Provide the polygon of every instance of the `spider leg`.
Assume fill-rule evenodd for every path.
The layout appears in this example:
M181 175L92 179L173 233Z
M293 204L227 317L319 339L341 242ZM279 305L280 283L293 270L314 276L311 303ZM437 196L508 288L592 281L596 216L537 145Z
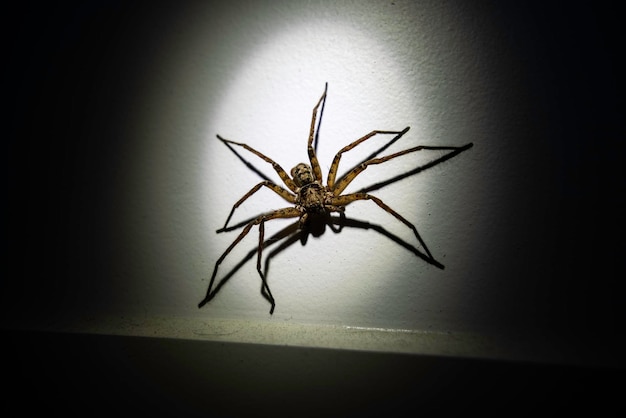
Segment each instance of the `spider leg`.
M442 146L417 146L412 148L411 148L388 155L383 157L370 159L360 164L345 175L335 184L332 190L335 196L339 196L343 191L357 176L359 174L366 169L369 165L380 164L400 156L414 152L424 150L456 150L460 147Z
M321 103L324 102L324 107L327 90L327 83L326 83L324 92L320 98L318 102L313 109L309 136L308 141L308 147L307 147L309 158L313 172L314 176L317 180L322 181L322 175L321 168L314 149L313 142L315 135L315 125L317 114L318 109Z
M381 208L393 216L412 230L419 243L424 249L427 255L431 260L436 261L418 232L416 227L410 222L387 205L380 199L372 195L364 193L353 193L334 197L330 200L333 205L344 206L359 200L370 200L377 204ZM436 262L432 264L440 264Z
M265 240L263 248L265 250L269 246L282 240L279 245L267 254L264 264L264 273L267 278L268 272L269 274L270 263L273 257L277 255L292 245L299 240L302 233L303 233L299 226L299 222L296 221L266 240Z
M264 237L264 220L259 225L259 242L257 252L257 263L256 267L259 274L262 280L261 289L261 294L269 300L271 304L270 313L272 315L275 307L275 300L268 285L264 274L261 268L262 251L263 247Z
M322 105L322 106L319 113L320 113L317 128L315 135L314 148L315 153L317 153L317 149L319 140L319 136L321 125L324 110L325 106L325 98L322 104ZM326 96L327 92L328 83L326 81L325 86L324 96Z
M258 169L251 163L241 156L241 154L232 146L228 143L223 142L235 155L248 169L255 173L264 180L270 180L271 182L271 179Z
M265 277L259 269L263 245L264 226L261 226L265 222L273 219L284 218L289 218L300 217L301 211L294 207L287 207L260 216L248 223L239 235L216 261L205 298L197 306L202 307L213 298L215 294L212 290L219 266L236 245L247 235L253 226L259 225L260 233L259 245L257 251L257 267L263 283L261 288L266 292L272 306L270 313L273 313L275 303L265 279Z
M256 247L250 251L231 269L216 284L212 289L212 292L207 299L206 297L200 305L202 306L215 296L226 283L251 259L257 254L258 248ZM268 247L278 243L286 237L291 237L294 233L298 234L298 220L290 225L266 239L263 244L263 249L265 252ZM276 251L272 251L265 261L265 276L267 277L269 268L268 267L269 258L271 258ZM246 223L251 221L249 219Z
M366 193L382 188L399 181L412 176L446 161L467 150L473 146L473 143L469 143L459 147L454 147L452 151L429 162L406 172L380 182L375 183L356 191Z
M390 134L397 135L389 143L372 155L377 154L392 144L405 134L410 128L406 127L403 131L389 131L375 130L360 138L341 149L335 156L330 167L327 180L327 187L332 190L334 188L336 176L340 160L343 153L348 151L365 141L378 134ZM374 157L371 155L368 160ZM344 177L339 180L341 181ZM337 196L340 192L336 194Z
M252 153L256 155L265 161L271 164L274 169L277 173L283 182L292 192L296 193L297 186L281 166L271 159L258 151L254 149L246 144L233 141L222 138L219 134L217 138L227 145L230 144L236 145L242 147Z
M217 230L218 233L227 230L228 224L236 209L247 199L257 192L260 188L264 186L272 190L283 198L294 205L296 201L296 197L283 188L277 185L270 181L263 181L256 185L249 191L238 201L234 204L230 212L224 225L221 229Z

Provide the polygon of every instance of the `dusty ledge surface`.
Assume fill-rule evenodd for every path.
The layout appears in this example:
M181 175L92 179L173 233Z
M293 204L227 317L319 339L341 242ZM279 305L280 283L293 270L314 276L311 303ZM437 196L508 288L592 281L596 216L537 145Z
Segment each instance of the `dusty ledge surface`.
M419 355L546 363L570 365L615 365L616 358L609 355L603 357L584 352L564 341L551 341L509 336L489 336L467 333L375 328L335 325L324 325L233 319L206 319L175 317L92 316L70 321L57 321L46 326L41 331L136 337L163 338L201 341L331 349Z

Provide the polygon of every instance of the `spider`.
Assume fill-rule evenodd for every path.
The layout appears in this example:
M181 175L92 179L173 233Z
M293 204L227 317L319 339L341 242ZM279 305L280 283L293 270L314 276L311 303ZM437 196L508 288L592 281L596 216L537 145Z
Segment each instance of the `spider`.
M426 260L442 268L444 267L435 260L414 225L377 197L362 191L345 194L341 194L351 182L370 165L380 164L401 156L422 150L452 150L457 153L470 148L473 144L469 143L462 147L444 146L428 146L422 145L403 150L380 158L375 158L380 152L404 135L411 128L407 127L401 131L374 130L339 150L333 159L324 186L322 173L313 142L318 137L315 133L315 126L318 110L322 105L322 113L327 95L328 86L326 82L324 92L313 109L307 146L307 150L310 164L300 163L290 170L291 177L278 163L246 144L229 140L217 135L217 138L239 156L231 146L241 147L270 164L282 181L285 187L277 184L263 176L265 180L255 185L233 205L224 225L217 233L228 231L243 226L243 230L216 261L205 298L198 304L199 309L213 299L217 291L212 289L220 265L226 257L254 227L258 225L259 237L257 251L257 270L262 282L261 293L272 304L269 313L273 314L276 305L261 266L262 250L268 243L264 241L265 223L273 219L288 218L299 218L297 225L300 230L307 230L312 223L321 219L329 219L331 213L338 213L343 220L345 207L354 202L367 200L371 201L412 230L416 238L426 252ZM264 187L270 189L292 205L265 213L234 227L228 225L236 209L255 193ZM337 179L337 172L342 155L377 135L396 135L390 142L342 176ZM311 232L315 237L321 233Z

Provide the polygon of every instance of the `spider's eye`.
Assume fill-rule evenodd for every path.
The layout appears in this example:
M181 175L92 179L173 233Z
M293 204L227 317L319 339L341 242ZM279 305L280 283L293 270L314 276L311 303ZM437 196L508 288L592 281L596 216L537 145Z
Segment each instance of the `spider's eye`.
M291 174L297 186L301 187L305 185L313 182L314 180L311 168L307 164L301 163L291 169Z

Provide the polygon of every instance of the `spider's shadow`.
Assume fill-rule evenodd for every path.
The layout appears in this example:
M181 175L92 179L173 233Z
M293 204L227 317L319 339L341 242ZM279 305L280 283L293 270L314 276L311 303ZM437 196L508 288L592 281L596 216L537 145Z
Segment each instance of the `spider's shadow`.
M340 216L328 216L316 218L310 218L305 229L299 229L299 220L292 223L264 241L262 245L263 250L272 245L280 243L277 247L267 254L264 267L266 280L268 276L271 259L298 241L305 245L309 235L318 236L322 234L327 226L335 233L340 233L344 227L373 230L388 238L398 245L410 251L417 256L430 264L442 269L444 268L443 264L421 251L415 246L403 240L383 227L369 222L350 218L341 213ZM472 147L472 142L464 146L456 148L445 154L429 162L391 178L362 188L358 192L368 192L379 189L419 173L435 166L447 160ZM200 304L202 306L211 300L237 271L258 252L258 245L244 256L216 285ZM268 176L242 156L238 151L229 144L224 144L253 172L265 180L271 180ZM376 157L399 139L403 135L397 135L352 168L356 167L363 162ZM218 232L227 232L241 228L256 218L256 216L220 230ZM271 303L271 298L266 292L262 282L261 289L262 295ZM320 126L318 122L318 127L315 137L315 147L316 149ZM320 123L323 108L320 113ZM337 181L341 181L342 175ZM352 169L345 171L349 173Z
M310 218L304 229L299 229L299 221L293 222L264 241L262 245L263 250L272 245L280 243L277 247L268 253L265 259L264 272L266 279L268 276L271 259L299 241L305 246L309 235L317 236L322 235L327 225L335 233L340 233L344 227L348 227L369 230L373 230L386 237L398 245L408 250L425 261L443 270L443 265L423 252L413 245L403 240L383 227L369 222L346 217L342 212L339 216L328 215L324 217ZM216 285L200 304L202 306L211 300L237 271L258 253L258 245L249 251ZM245 225L250 221L245 221L222 230L224 232L237 229ZM262 284L260 293L271 303L272 301Z

